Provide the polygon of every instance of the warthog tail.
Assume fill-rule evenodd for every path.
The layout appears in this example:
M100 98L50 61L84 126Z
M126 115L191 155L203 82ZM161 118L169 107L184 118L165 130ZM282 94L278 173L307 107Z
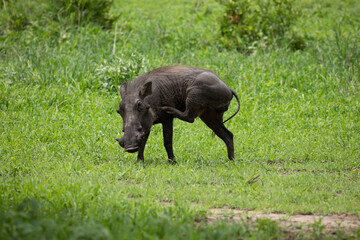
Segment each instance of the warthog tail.
M226 120L222 123L224 123L231 119L239 112L240 108L240 102L238 97L236 93L232 90L231 89L233 96L235 96L236 99L238 104L238 107L235 113Z

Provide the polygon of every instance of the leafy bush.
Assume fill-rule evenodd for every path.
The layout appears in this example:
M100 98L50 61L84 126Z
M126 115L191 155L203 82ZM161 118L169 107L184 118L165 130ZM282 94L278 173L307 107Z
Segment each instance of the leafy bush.
M100 86L98 87L106 89L110 91L117 91L122 83L133 78L139 74L140 70L146 71L146 67L147 63L144 57L136 53L132 53L129 58L123 55L119 57L116 57L108 63L105 59L96 69L96 75L97 81Z
M110 9L112 5L112 0L34 0L26 0L22 1L1 1L0 6L0 28L3 35L5 30L12 30L19 31L24 30L27 26L44 27L50 24L51 26L55 22L65 25L71 24L82 25L91 22L106 28L110 27L116 18L110 15Z
M55 5L58 12L63 18L67 19L70 23L80 25L89 22L93 22L107 28L110 27L115 19L114 17L110 16L110 9L112 4L112 0L63 0L59 1L57 0L53 0L54 5Z
M286 37L292 47L300 49L304 47L304 38L295 32L291 27L299 16L301 16L301 9L295 5L295 0L226 0L221 3L225 6L225 13L220 20L221 40L228 48L235 48L240 51L248 51L254 48L262 48L269 44L276 44Z
M0 9L0 20L1 34L6 30L15 30L19 31L24 30L28 26L33 24L41 19L44 19L45 16L42 16L41 12L48 12L49 3L48 5L45 1L40 0L36 1L2 1L0 4L1 8Z

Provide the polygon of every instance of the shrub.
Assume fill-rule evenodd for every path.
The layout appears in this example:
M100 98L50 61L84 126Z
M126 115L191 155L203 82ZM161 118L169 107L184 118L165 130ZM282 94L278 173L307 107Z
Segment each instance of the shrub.
M2 35L7 30L23 31L27 26L44 27L50 24L50 26L54 22L64 25L72 24L81 25L91 22L106 28L111 27L113 22L116 18L110 15L110 9L112 4L112 0L25 0L21 1L1 1L0 6L0 28Z
M98 65L96 69L96 81L100 88L106 89L110 91L117 91L122 83L126 81L130 80L139 74L140 70L146 71L146 67L147 63L144 57L136 53L132 53L129 58L123 55L119 57L116 57L108 63L105 59L102 64Z
M74 24L80 25L84 23L92 22L107 28L111 27L112 24L115 19L114 17L110 16L110 9L112 4L112 0L63 0L59 1L57 0L53 0L53 3L56 7L57 11L61 17L65 19L71 23Z
M294 48L303 48L304 44L304 39L290 28L296 20L301 14L300 8L295 6L295 0L226 0L221 3L225 6L225 12L220 21L221 40L228 48L235 48L240 51L251 51L253 48L264 47L269 44L276 44L281 42L286 37Z
M38 14L42 11L46 12L49 5L44 1L2 1L0 4L1 8L0 9L0 25L2 34L6 30L13 30L20 31L24 30L27 26L32 25L33 22L42 18L41 14Z

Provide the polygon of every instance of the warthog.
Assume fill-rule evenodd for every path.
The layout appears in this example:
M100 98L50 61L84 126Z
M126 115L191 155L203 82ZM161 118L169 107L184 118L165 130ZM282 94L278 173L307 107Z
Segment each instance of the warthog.
M123 83L119 89L122 100L119 104L117 111L121 116L123 121L123 137L116 139L122 148L127 152L131 153L138 152L137 161L144 161L144 150L152 125L162 123L164 144L168 157L170 163L176 163L173 151L173 120L175 117L190 123L194 122L194 119L199 116L206 125L219 137L224 141L227 147L228 157L230 160L234 160L234 153L233 134L223 124L237 114L240 108L240 104L239 99L235 92L231 89L210 70L192 67L174 66L176 67L164 67L158 68L138 77L131 84ZM223 122L223 115L228 109L231 100L234 95L238 103L238 110L228 119Z

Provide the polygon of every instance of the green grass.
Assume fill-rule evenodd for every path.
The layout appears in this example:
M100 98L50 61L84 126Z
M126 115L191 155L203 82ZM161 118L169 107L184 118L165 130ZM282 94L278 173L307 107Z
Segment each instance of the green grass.
M305 8L311 17L302 20L303 31L311 36L306 50L294 52L280 47L260 50L249 56L225 49L217 43L217 20L221 15L222 8L218 2L184 1L163 2L155 4L151 1L116 1L111 11L120 15L117 28L116 49L113 45L115 30L104 30L90 24L80 28L68 26L55 33L47 28L36 29L29 27L21 32L12 31L1 34L0 52L0 238L26 239L43 238L126 239L132 237L142 238L221 239L264 239L285 237L286 233L272 221L258 221L254 228L244 224L228 224L223 222L208 225L204 220L208 208L225 206L266 212L305 213L331 214L335 213L360 214L360 91L359 72L360 68L359 29L354 23L360 23L360 6L355 0L330 4L325 1L317 2L315 8ZM125 153L118 145L114 138L121 136L121 120L116 110L120 98L116 90L118 82L111 88L104 87L102 67L120 62L115 57L121 57L129 74L135 74L126 63L141 65L141 73L159 66L182 64L213 69L240 96L241 112L225 125L234 133L235 151L235 162L228 162L225 146L199 119L190 124L176 120L174 126L174 148L178 166L168 165L162 139L161 126L153 126L145 151L145 163L134 165L136 155ZM230 116L237 108L234 100L226 116ZM248 180L259 175L260 181L247 185ZM342 21L332 18L330 13L335 13ZM312 5L314 1L304 1L304 6ZM172 206L165 206L164 202L171 202ZM320 234L321 238L332 237ZM135 58L144 60L139 63Z

